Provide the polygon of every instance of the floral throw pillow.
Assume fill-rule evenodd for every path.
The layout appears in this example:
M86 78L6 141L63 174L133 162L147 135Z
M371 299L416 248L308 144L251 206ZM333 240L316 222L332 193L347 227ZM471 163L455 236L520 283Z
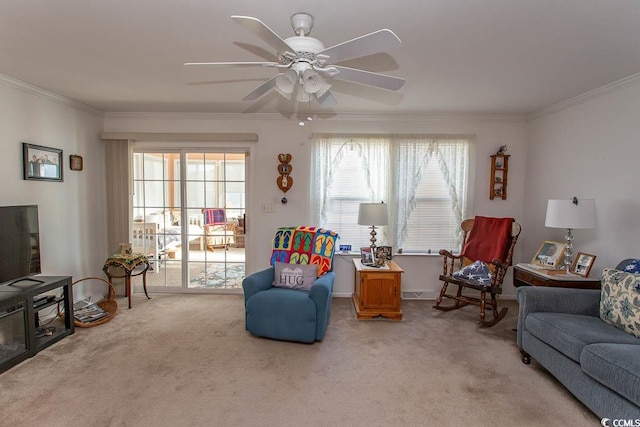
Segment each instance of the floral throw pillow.
M640 259L631 259L624 268L624 271L630 273L640 273Z
M604 269L602 279L601 297L600 306L600 318L604 321L628 333L640 338L640 274L629 273L613 269Z
M453 273L453 277L466 282L474 284L485 285L491 285L491 273L489 269L485 263L481 261L476 261L459 270Z

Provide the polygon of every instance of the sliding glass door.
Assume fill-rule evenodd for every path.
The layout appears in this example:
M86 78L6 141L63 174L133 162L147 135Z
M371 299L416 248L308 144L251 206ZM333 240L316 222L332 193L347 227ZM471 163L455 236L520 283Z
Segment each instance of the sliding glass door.
M158 291L162 290L179 291L240 290L245 271L245 209L246 181L245 154L231 151L190 151L134 152L133 174L134 178L133 221L133 243L135 251L144 251L150 259L154 271L147 274L148 289Z

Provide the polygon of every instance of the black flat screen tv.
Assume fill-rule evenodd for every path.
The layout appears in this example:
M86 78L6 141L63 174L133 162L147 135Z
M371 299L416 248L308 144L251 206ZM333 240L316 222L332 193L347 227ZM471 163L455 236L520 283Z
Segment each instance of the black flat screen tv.
M41 273L39 228L38 217L38 205L28 205L26 206L10 206L0 207L0 284L9 283Z

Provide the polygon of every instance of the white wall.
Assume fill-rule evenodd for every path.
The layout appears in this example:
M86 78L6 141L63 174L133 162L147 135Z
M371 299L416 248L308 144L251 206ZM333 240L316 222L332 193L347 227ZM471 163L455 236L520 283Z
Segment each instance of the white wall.
M598 218L598 228L594 230L574 230L574 250L594 254L597 258L591 274L598 275L603 267L614 267L621 259L640 256L640 199L638 187L640 179L640 78L636 78L583 96L566 106L532 120L529 126L529 142L527 148L526 179L524 207L525 218L520 261L529 262L543 239L563 241L564 231L544 227L547 199L576 197L595 198Z
M640 256L637 241L640 225L636 219L640 210L637 186L640 174L636 159L640 157L640 78L568 101L565 107L552 109L527 123L519 117L475 116L373 117L339 117L317 120L301 129L294 120L253 115L141 114L107 114L104 119L97 113L55 95L3 77L0 81L0 135L4 151L0 159L0 205L39 204L43 254L42 264L44 274L70 274L77 278L100 274L104 258L108 253L106 238L104 143L99 140L99 131L146 132L256 132L260 138L252 152L248 207L251 232L247 242L251 269L256 270L267 266L271 236L277 226L309 223L309 189L310 136L312 132L449 133L476 134L476 157L475 214L494 216L511 216L523 223L523 231L514 256L514 262L528 262L543 239L562 240L564 232L544 227L546 199L572 196L597 198L599 225L597 230L575 230L575 250L597 255L594 274L624 258ZM21 142L63 148L67 166L69 153L84 156L85 171L71 171L65 166L64 183L23 181ZM440 286L437 279L441 266L438 256L404 256L395 258L405 270L402 290L416 292L426 298L433 298ZM489 157L501 144L507 144L510 153L509 198L505 201L488 199ZM289 200L287 205L280 205L281 192L276 187L276 155L282 152L292 154L294 186L286 195ZM353 289L353 268L349 257L337 256L335 294L348 297ZM510 274L505 285L505 297L514 296ZM259 212L263 203L274 204L275 213Z
M105 132L255 132L260 139L252 151L247 217L249 232L247 240L248 267L251 272L268 266L272 234L278 226L307 225L310 221L309 193L310 179L310 138L312 132L416 133L445 133L476 134L477 158L475 194L475 213L480 215L513 217L519 220L523 217L526 129L527 125L523 118L486 116L470 117L431 116L423 117L338 117L330 119L318 119L301 128L294 119L288 120L278 116L171 114L132 114L121 113L105 115ZM414 256L404 255L395 259L405 270L402 285L404 291L414 291L426 298L433 298L442 285L437 279L441 269L441 259L435 256ZM509 200L489 200L490 154L494 154L502 144L507 144L510 155ZM280 203L283 194L276 186L278 153L290 153L294 157L292 161L294 185L286 194L288 202L285 206ZM336 277L334 292L338 296L350 296L353 291L354 269L348 257L336 256ZM276 209L274 213L261 213L261 204L271 204ZM514 294L509 274L505 291L506 297Z
M1 78L0 83L0 143L3 148L0 158L0 205L38 204L39 210L42 272L49 275L71 275L76 279L89 276L100 275L106 253L105 176L103 144L98 138L103 125L103 117L87 108L68 102L54 95L11 79ZM44 182L23 180L22 142L62 149L64 163L63 182ZM84 157L84 171L69 171L69 154L78 154Z

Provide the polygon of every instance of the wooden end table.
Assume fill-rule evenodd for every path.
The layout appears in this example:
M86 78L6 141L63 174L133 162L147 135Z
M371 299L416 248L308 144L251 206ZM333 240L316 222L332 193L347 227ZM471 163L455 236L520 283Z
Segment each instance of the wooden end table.
M143 277L143 287L146 298L151 299L147 293L146 278L146 273L150 266L149 261L146 255L142 253L134 253L130 255L115 254L109 257L105 262L103 269L110 282L115 278L125 278L125 294L128 298L128 308L131 309L131 277L142 275ZM122 271L122 275L114 275L112 268Z
M559 287L569 288L592 289L600 289L601 283L600 278L590 277L584 277L572 274L547 274L541 271L531 264L521 264L514 265L513 272L513 283L514 287L527 286L536 286Z
M358 319L370 319L381 316L393 320L402 320L403 314L401 307L401 274L403 271L394 261L388 261L384 268L379 268L363 266L360 259L353 258L355 269L355 291L352 296L352 300L355 308Z

